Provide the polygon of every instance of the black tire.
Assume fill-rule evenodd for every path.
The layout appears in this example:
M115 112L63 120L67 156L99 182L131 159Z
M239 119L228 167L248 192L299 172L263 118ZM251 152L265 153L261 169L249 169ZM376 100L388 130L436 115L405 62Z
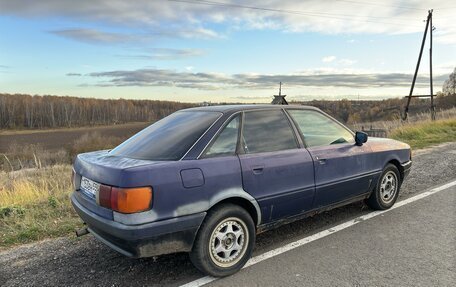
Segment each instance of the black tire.
M250 258L254 247L256 234L254 221L246 210L237 205L231 204L223 204L209 211L199 230L192 249L190 253L190 259L194 266L202 272L215 277L222 277L232 275L241 269ZM224 250L217 253L217 249ZM225 240L219 240L220 236ZM221 262L226 259L230 261Z
M377 210L385 210L391 208L397 200L402 182L398 168L392 164L388 164L383 171L376 186L374 190L366 201L367 205L371 208ZM393 185L394 183L394 193L391 193L393 190ZM387 192L389 189L391 192ZM388 186L388 181L390 183ZM391 180L394 182L393 184Z

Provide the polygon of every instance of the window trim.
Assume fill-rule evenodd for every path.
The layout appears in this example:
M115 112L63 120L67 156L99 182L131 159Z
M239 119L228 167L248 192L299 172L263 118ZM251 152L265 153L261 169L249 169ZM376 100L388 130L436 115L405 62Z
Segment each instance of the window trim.
M228 124L235 118L239 115L239 120L238 133L235 150L234 156L238 155L237 154L240 142L239 140L240 138L241 132L240 132L242 125L242 117L241 112L236 112L229 116L224 122L201 152L196 159L207 159L212 158L227 157L232 156L234 155L225 155L210 157L205 157L206 153L208 152L210 148L215 142Z
M240 149L238 155L245 154L251 155L258 154L268 153L275 152L280 152L292 150L297 149L301 149L302 147L301 143L296 133L295 127L294 126L284 108L276 109L278 108L265 108L263 109L253 109L242 111L243 117L242 115L241 128L241 133L239 137L238 138L238 145ZM252 153L246 153L244 149L241 144L242 139L243 137L244 127L245 113L249 112L266 111L277 111L275 110L281 111L281 112L285 117L286 121L287 121L293 135L293 136L296 146L295 148L287 149L283 149L275 151L258 152Z
M286 108L282 108L283 111L288 119L289 123L291 126L295 135L295 137L298 143L299 148L306 148L306 145L302 137L301 137L299 128L297 124L288 112ZM298 110L307 110L305 109L295 109Z
M201 159L205 159L205 157L204 156L208 149L218 137L225 127L230 123L233 118L242 113L242 111L239 111L235 112L226 119L223 123L217 130L216 132L209 141L196 158L196 160ZM240 134L240 130L239 128L238 135L238 140L236 144L236 151L237 151L239 143ZM240 117L240 127L242 127L242 117Z
M243 147L242 148L242 143L244 127L245 115L245 111L242 111L241 114L241 125L239 131L238 141L236 150L236 154L239 155L245 154L245 151Z
M299 126L299 125L289 111L293 110L302 111L313 112L321 114L347 131L353 136L353 141L354 139L355 133L347 127L334 118L328 114L320 110L316 109L307 109L291 108L287 108L287 113L295 125L299 136L302 140L306 149L311 148L315 148L313 147L309 147L307 143L304 135ZM314 146L317 147L323 147L332 146L330 145L324 145L320 146ZM347 142L349 143L344 143L347 144L352 144L352 142ZM334 145L337 146L339 145Z

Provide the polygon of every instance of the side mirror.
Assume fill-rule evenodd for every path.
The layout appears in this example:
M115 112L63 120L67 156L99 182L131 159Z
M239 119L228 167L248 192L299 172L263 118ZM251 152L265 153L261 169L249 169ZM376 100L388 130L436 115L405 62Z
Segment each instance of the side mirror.
M367 142L368 136L365 132L363 132L357 131L355 134L355 139L356 145L361 146L363 145L363 143Z

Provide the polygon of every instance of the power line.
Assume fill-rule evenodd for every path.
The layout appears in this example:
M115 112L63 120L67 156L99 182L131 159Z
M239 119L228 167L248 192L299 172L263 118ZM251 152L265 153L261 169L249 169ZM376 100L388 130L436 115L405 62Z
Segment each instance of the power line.
M352 15L317 12L310 12L294 10L279 9L262 7L251 6L229 3L224 2L208 1L203 0L199 1L183 0L169 0L167 1L200 5L239 8L245 9L266 11L273 12L290 14L303 16L316 17L336 19L359 22L367 22L384 24L391 25L399 25L413 27L420 27L422 26L412 25L402 22L391 22L377 21L365 19L353 19L353 17L374 18L385 19L389 19L392 17L368 16Z
M370 5L388 7L392 7L401 9L414 10L423 11L423 9L418 8L414 7L398 5L392 5L379 3L369 2L360 1L348 0L336 0L336 1L352 3L364 5Z
M361 1L349 0L336 0L336 1L352 3L364 5L370 5L388 7L392 7L402 9L415 10L419 11L423 11L423 9L409 6L396 5L392 4L386 4L370 2ZM439 7L432 9L435 10L443 10L452 9L456 8L456 6L449 6L445 7Z

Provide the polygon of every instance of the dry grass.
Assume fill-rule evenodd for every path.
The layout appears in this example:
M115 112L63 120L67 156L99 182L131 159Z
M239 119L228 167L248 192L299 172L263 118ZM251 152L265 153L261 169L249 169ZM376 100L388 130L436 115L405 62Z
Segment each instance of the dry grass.
M419 149L446 142L451 142L456 141L456 118L452 119L445 119L434 121L427 121L419 122L400 127L394 130L390 133L390 137L407 143L414 149Z
M430 121L430 113L422 113L410 116L407 121L403 121L400 119L389 121L381 121L369 123L359 123L352 125L352 130L362 130L364 126L368 131L371 127L377 129L383 129L387 132L387 136L410 144L413 149L418 149L427 147L441 143L456 141L456 108L439 111L436 114L436 121Z
M59 164L70 163L70 156L68 151L63 148L55 151L46 150L39 144L21 145L16 143L11 145L10 146L5 154L0 154L0 170L12 171L30 168L39 168Z
M69 197L72 189L70 180L71 174L71 161L76 154L95 150L112 148L120 143L123 139L118 137L103 137L96 132L84 135L74 142L70 148L52 152L45 150L40 145L30 145L26 146L14 145L0 159L0 167L5 171L0 171L0 249L10 246L48 238L66 235L74 231L81 221L72 208Z
M380 129L386 130L387 134L390 134L393 130L418 123L427 122L430 120L430 113L421 113L414 115L410 115L407 121L403 121L399 118L389 121L381 121L366 123L357 123L350 126L354 130L362 130L362 127L369 129L370 127ZM456 117L456 108L446 110L438 111L436 114L436 120L455 119Z
M71 205L69 198L72 189L70 180L71 174L71 166L67 165L59 165L51 167L39 169L29 169L12 172L0 172L0 249L13 245L30 242L46 238L66 235L72 232L80 222Z

